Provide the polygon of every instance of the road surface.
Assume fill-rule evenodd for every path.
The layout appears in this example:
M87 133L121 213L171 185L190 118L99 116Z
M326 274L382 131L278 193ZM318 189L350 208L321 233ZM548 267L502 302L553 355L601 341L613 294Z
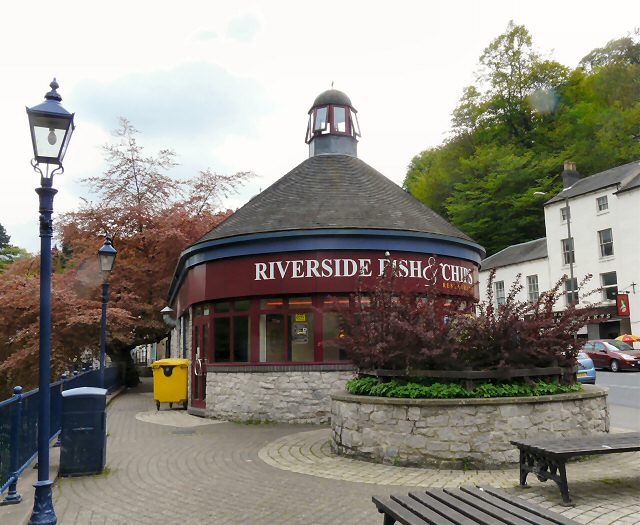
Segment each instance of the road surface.
M640 431L640 372L631 371L627 371L615 373L607 371L598 370L596 374L596 385L605 386L609 388L609 394L608 399L610 407L611 427L636 431Z

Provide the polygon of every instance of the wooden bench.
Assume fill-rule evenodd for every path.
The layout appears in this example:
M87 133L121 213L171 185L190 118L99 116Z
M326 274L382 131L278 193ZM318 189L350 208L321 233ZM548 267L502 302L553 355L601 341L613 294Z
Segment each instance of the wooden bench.
M640 451L640 432L632 432L630 433L593 435L575 438L545 438L522 441L511 441L511 443L519 448L520 454L519 464L520 472L520 487L527 487L526 479L529 473L535 474L540 481L554 480L559 486L564 504L568 506L572 505L569 493L566 471L566 463L569 459L582 456Z
M411 492L406 495L392 495L388 497L372 497L379 511L384 514L383 525L392 525L397 522L403 525L556 525L575 525L579 523L512 495L502 490L490 487L463 487L456 489L430 489L418 492Z

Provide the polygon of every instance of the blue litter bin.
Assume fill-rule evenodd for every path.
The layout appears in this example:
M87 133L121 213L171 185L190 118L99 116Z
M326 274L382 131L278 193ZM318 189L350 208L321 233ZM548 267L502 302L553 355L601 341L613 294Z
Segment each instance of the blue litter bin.
M82 387L68 390L61 392L63 397L61 423L61 444L59 476L77 476L102 473L106 460L106 389L90 387Z

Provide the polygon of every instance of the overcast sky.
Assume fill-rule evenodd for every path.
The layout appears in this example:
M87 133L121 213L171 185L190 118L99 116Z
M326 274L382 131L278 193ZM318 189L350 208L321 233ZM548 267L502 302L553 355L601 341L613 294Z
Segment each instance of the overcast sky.
M59 191L54 204L55 212L73 210L86 192L79 179L104 170L100 146L108 141L120 115L128 118L143 134L140 139L149 154L168 146L179 154L176 176L189 177L208 167L218 172L253 171L260 176L227 204L235 209L309 156L304 140L307 112L315 97L331 85L347 93L358 111L362 133L358 156L400 185L412 156L443 141L450 126L450 116L465 86L473 82L479 56L490 41L505 30L510 19L529 28L538 50L573 68L586 53L632 31L640 22L640 4L637 0L600 2L538 1L346 1L181 1L39 2L13 2L0 18L0 98L4 110L0 132L3 165L0 188L0 222L11 236L11 242L36 253L39 248L36 187L40 182L28 163L32 154L25 108L40 103L54 75L58 80L65 108L76 113L77 128L65 160L65 173L53 182Z

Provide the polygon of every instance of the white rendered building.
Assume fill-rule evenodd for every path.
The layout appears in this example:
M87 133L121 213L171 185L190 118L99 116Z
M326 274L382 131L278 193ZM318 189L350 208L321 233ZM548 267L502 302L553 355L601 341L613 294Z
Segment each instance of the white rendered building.
M521 300L535 300L540 292L550 289L563 275L574 275L573 287L566 283L565 291L573 291L586 275L591 274L592 278L580 292L580 301L597 305L598 312L594 322L581 329L581 335L590 339L615 337L622 334L640 334L640 162L636 161L581 179L573 163L567 162L562 174L565 189L544 204L546 237L509 247L483 260L480 272L480 300L488 298L486 288L490 272L495 267L494 302L504 301L518 273L523 288L517 298ZM574 296L567 292L558 306L563 309ZM582 298L583 294L602 287L603 290Z

